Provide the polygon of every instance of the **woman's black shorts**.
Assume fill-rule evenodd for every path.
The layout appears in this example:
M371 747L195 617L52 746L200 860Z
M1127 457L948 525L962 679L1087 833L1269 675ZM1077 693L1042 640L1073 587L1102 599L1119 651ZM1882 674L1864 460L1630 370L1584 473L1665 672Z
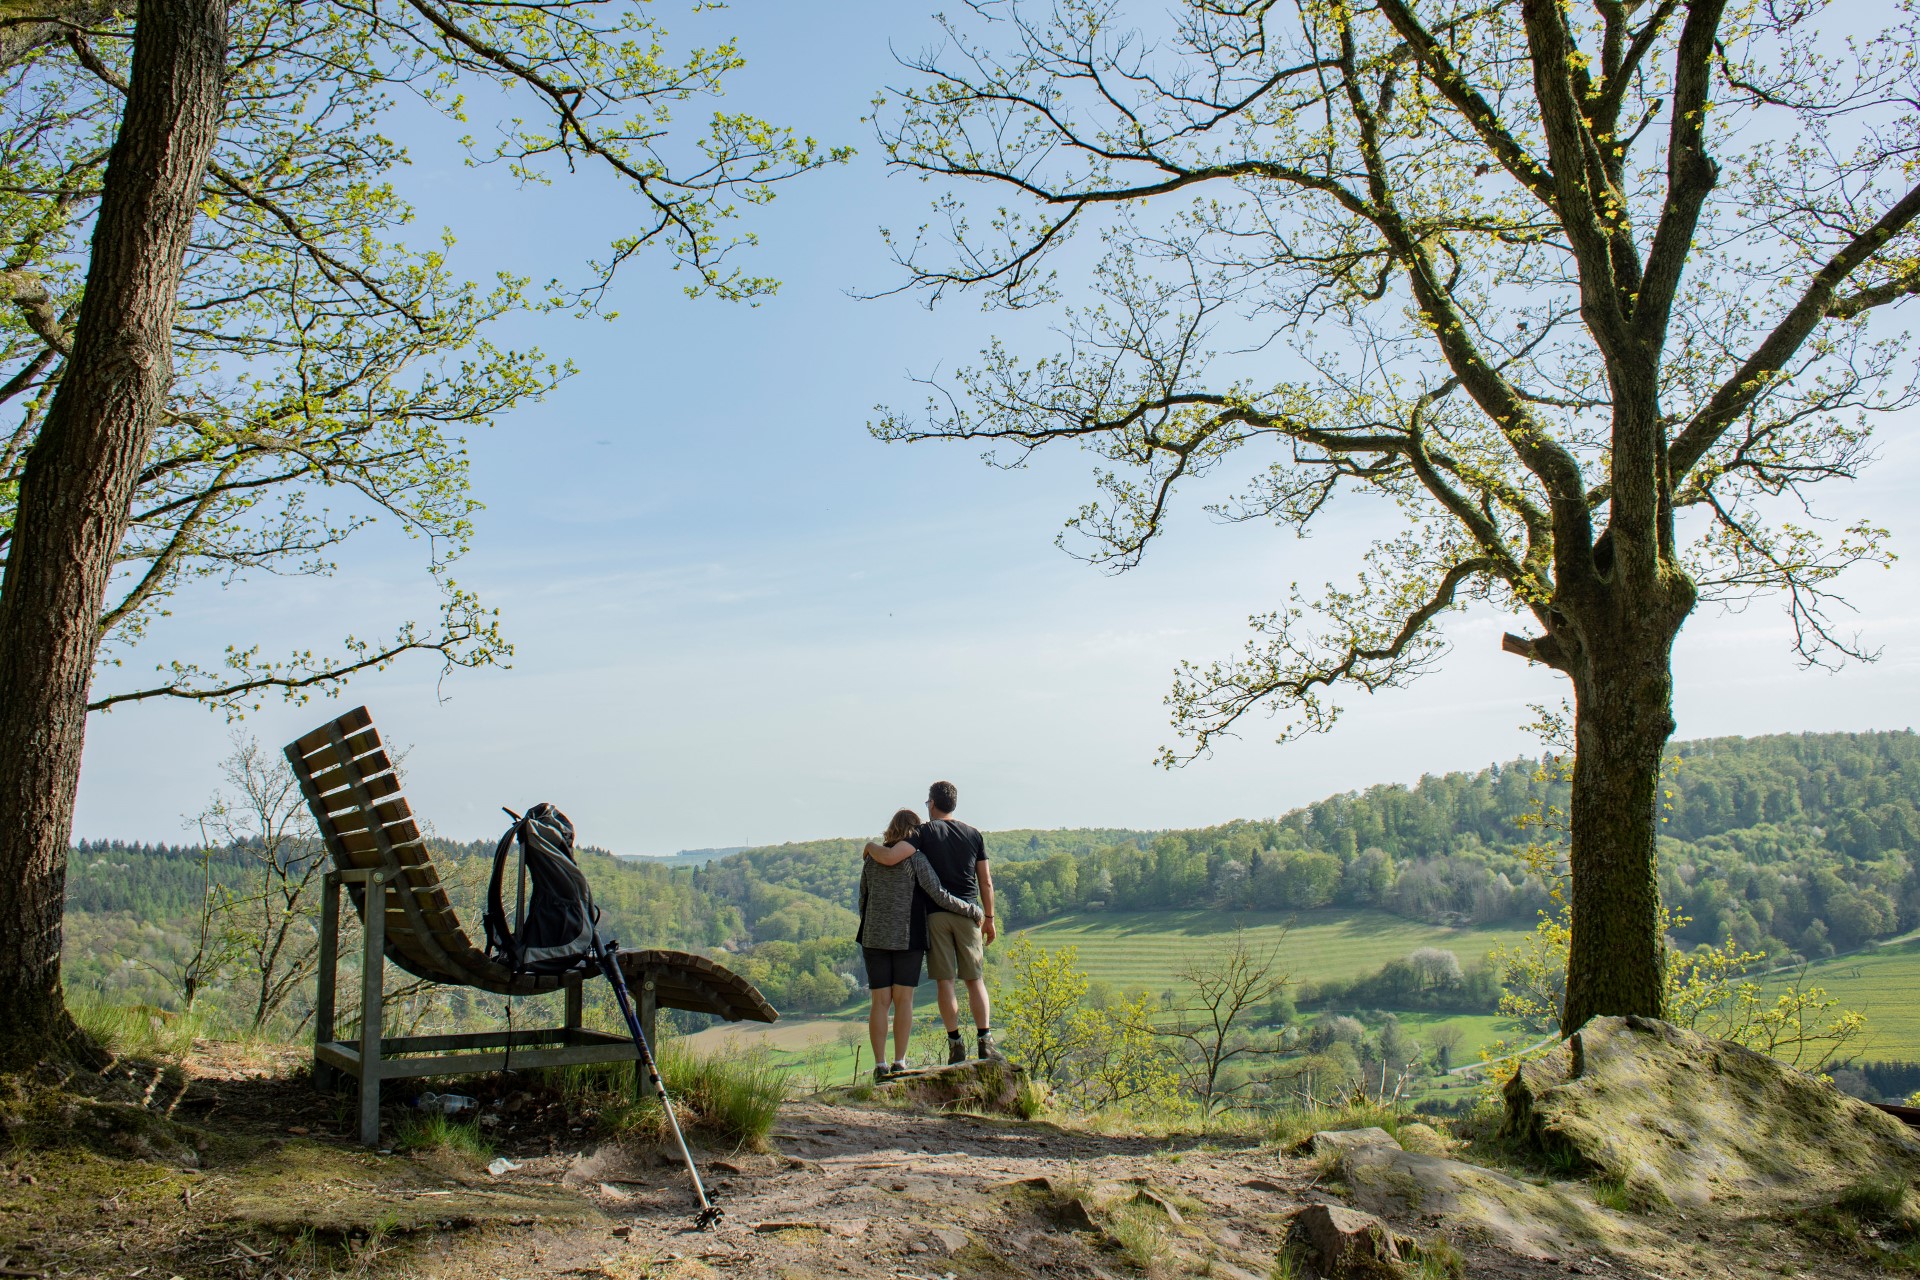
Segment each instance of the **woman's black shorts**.
M915 987L920 983L925 950L880 950L863 948L869 990L879 990L894 986Z

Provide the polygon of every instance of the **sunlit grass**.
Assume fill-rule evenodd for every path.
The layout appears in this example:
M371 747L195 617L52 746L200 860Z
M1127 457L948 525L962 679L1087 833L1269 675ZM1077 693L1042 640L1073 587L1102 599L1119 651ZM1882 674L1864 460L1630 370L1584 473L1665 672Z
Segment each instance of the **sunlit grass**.
M179 1060L191 1051L194 1040L205 1032L204 1020L198 1014L167 1011L148 1005L117 1005L86 996L70 1002L70 1010L81 1029L106 1051L117 1056Z
M722 1141L751 1148L763 1148L789 1091L787 1076L766 1052L698 1054L676 1039L663 1046L658 1058L662 1079L683 1128L701 1130ZM621 1136L666 1137L666 1116L655 1100L635 1100L632 1063L600 1063L548 1069L542 1079L574 1103L597 1111L602 1127Z
M395 1148L404 1151L454 1151L478 1160L488 1159L494 1152L493 1144L483 1135L475 1122L458 1120L438 1112L408 1112L400 1117L395 1126Z

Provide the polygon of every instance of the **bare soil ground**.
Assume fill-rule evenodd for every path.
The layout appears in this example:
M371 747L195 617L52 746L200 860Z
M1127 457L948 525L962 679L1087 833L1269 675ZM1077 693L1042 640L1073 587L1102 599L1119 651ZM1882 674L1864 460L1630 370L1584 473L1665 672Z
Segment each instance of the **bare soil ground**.
M45 1141L46 1129L16 1123L13 1149L0 1164L0 1277L118 1277L165 1280L420 1276L464 1280L884 1277L888 1280L1209 1275L1234 1280L1268 1277L1289 1214L1308 1202L1339 1202L1314 1162L1278 1155L1269 1144L1114 1137L980 1116L916 1114L801 1099L786 1106L770 1151L700 1151L701 1167L726 1218L716 1231L691 1230L693 1201L684 1170L657 1146L601 1142L560 1115L529 1109L499 1145L519 1166L496 1178L475 1158L446 1151L412 1154L366 1152L346 1140L347 1108L314 1093L294 1074L298 1059L237 1061L215 1052L191 1058L184 1075L134 1067L122 1088L183 1122L189 1145L156 1155L155 1139L98 1108L75 1104L58 1115L74 1142ZM1785 1226L1729 1233L1682 1222L1647 1220L1649 1255L1524 1258L1471 1239L1456 1239L1469 1276L1501 1279L1585 1274L1648 1280L1775 1274L1867 1275L1831 1258L1808 1264ZM1442 1224L1405 1220L1395 1230L1429 1239Z

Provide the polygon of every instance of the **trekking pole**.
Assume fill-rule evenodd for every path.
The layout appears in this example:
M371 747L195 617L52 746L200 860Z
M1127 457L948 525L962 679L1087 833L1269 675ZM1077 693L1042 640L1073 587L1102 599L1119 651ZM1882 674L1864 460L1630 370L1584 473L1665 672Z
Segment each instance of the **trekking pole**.
M673 1105L662 1080L649 1044L631 1004L630 995L618 963L618 940L601 941L595 936L602 969L614 988L616 999L633 1039L641 1054L643 1063L653 1087L661 1099L674 1139L688 1171L700 1208L695 1221L695 1230L705 1230L717 1225L724 1212L709 1202L702 1182L679 1125Z

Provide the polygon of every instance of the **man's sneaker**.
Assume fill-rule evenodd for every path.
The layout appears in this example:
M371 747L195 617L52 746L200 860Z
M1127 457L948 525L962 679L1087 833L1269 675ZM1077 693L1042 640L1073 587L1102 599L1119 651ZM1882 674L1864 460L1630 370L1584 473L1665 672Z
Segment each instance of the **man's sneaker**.
M1005 1056L996 1049L992 1032L982 1032L977 1037L978 1052L977 1056L979 1060L1005 1061Z
M949 1052L948 1065L957 1065L967 1061L967 1056L964 1041L959 1035L948 1036Z

